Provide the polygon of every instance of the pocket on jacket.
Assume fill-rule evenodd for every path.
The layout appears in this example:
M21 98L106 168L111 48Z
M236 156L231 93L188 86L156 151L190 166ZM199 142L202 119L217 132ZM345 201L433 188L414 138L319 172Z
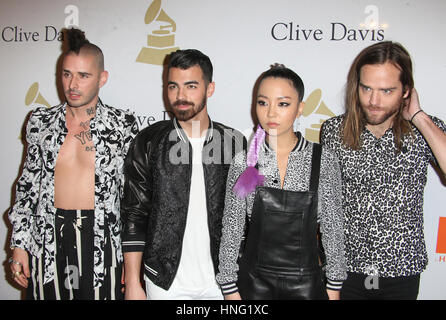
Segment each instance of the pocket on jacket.
M154 269L150 267L145 264L144 265L145 269L150 273L155 276L158 276L158 272Z

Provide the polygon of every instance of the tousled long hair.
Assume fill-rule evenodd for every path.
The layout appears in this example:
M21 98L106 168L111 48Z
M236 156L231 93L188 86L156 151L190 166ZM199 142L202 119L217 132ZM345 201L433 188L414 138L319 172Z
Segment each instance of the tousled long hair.
M410 56L406 49L401 44L391 41L385 41L370 46L362 50L354 60L348 73L345 98L345 106L346 110L341 133L344 145L354 150L360 150L362 142L360 136L364 129L366 124L366 120L360 104L358 93L361 68L365 65L391 63L400 70L400 78L403 88L403 92L410 91L414 86L412 64ZM392 127L398 152L401 150L403 136L407 134L412 134L412 128L409 122L402 117L402 112L403 102L401 107L394 120Z

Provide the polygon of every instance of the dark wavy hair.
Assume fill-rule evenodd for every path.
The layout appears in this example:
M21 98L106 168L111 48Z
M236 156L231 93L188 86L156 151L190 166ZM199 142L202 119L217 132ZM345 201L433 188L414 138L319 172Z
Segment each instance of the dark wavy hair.
M204 54L200 51L195 49L187 49L183 50L178 50L170 54L168 61L168 66L167 73L172 68L177 68L185 70L197 65L202 69L203 75L204 80L208 83L212 83L213 71L213 67L211 62L208 56Z

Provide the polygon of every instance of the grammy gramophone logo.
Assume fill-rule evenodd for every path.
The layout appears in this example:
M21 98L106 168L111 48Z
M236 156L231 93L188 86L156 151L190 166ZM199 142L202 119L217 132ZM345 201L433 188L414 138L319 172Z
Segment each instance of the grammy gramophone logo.
M32 105L34 106L35 104L45 106L49 109L50 105L47 101L41 94L39 91L39 86L38 82L34 82L29 88L26 94L25 99L25 105L28 106ZM18 138L21 140L22 139L22 135L20 134Z
M310 128L305 128L305 138L310 141L315 142L319 142L320 130L323 122L329 118L336 116L326 105L321 99L322 93L321 89L315 89L308 97L305 102L305 105L302 116L304 117L308 117L311 115L319 115L326 116L322 119L318 116L319 122L311 124Z
M162 65L166 55L179 49L180 48L175 46L175 37L176 25L175 21L171 19L161 7L161 0L154 0L147 10L144 20L146 25L154 25L156 28L147 35L147 47L142 48L136 60L138 62L157 65Z
M49 108L50 104L43 97L39 91L39 86L38 82L34 82L30 87L27 92L25 99L25 104L26 106L30 106L32 104L39 104L45 106Z

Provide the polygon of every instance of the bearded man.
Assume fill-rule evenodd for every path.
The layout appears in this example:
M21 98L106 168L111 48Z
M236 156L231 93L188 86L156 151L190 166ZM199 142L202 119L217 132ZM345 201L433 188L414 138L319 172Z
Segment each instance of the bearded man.
M167 68L166 94L169 105L175 116L172 120L160 121L141 131L130 148L125 164L126 179L122 206L123 230L123 246L125 266L126 299L224 299L215 279L219 261L218 257L221 234L227 175L232 158L246 147L246 140L241 133L210 119L207 110L207 99L213 95L215 87L212 77L213 68L210 59L199 50L190 49L177 51L171 54ZM140 272L143 264L145 292L140 280Z
M335 151L340 162L342 177L344 220L348 277L341 291L341 299L417 299L421 273L427 266L427 255L423 231L423 194L426 183L428 165L432 160L446 173L446 127L444 122L422 111L414 84L411 59L404 47L397 43L386 41L364 48L355 59L349 71L346 89L345 114L328 120L324 123L321 133L321 143Z

